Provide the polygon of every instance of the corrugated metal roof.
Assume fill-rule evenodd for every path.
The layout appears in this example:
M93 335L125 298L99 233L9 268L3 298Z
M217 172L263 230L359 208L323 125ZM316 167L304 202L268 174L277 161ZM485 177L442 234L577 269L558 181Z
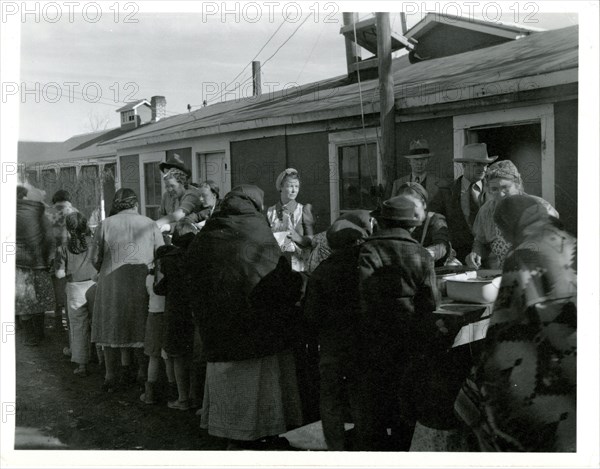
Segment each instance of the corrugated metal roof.
M543 32L495 46L409 65L405 56L394 60L393 69L396 104L398 109L431 105L507 93L524 90L542 86L553 86L558 81L577 82L578 54L578 25L567 28ZM359 84L354 82L350 85L344 76L253 98L230 101L205 107L193 112L175 116L145 125L111 141L123 147L240 130L360 115ZM364 113L379 112L378 79L361 82ZM540 81L541 76L553 76L554 80Z
M18 163L28 163L42 161L53 161L61 152L63 148L64 142L50 142L28 141L18 141Z

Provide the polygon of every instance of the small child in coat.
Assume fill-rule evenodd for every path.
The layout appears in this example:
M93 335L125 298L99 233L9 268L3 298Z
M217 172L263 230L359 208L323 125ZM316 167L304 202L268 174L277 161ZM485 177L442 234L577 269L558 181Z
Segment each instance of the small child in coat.
M67 312L70 324L69 335L71 354L71 361L79 365L74 371L75 375L83 376L87 375L87 368L90 358L90 330L91 322L86 299L86 292L95 282L91 279L97 274L90 257L91 234L86 217L78 211L66 216L65 222L68 238L67 244L57 248L57 255L55 259L55 270L57 278L66 278Z
M145 383L145 392L140 396L140 400L147 404L154 404L157 402L156 395L156 385L159 378L160 366L160 362L161 356L165 361L166 370L169 383L169 389L175 385L175 381L173 369L173 362L168 357L163 349L165 341L165 296L154 293L154 286L161 279L160 268L157 261L146 277L146 285L149 297L148 314L145 330L144 353L148 358L147 380Z
M169 359L173 360L174 369L178 392L178 398L168 402L168 407L173 409L184 410L197 406L198 400L197 378L193 372L192 362L194 347L194 323L191 305L192 286L187 267L187 247L193 239L197 230L192 223L185 221L177 224L173 237L172 245L160 247L157 251L157 262L163 277L154 285L154 293L165 296L165 338L164 347Z

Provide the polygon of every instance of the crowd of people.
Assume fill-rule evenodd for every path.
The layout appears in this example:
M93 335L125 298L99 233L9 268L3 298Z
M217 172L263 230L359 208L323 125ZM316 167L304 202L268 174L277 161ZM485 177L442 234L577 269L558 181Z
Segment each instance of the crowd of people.
M410 451L576 451L576 240L562 228L556 210L543 199L525 194L520 174L512 162L488 156L485 144L465 145L461 160L464 174L449 184L426 171L432 154L424 138L410 145L411 174L394 182L391 196L375 210L347 210L325 230L316 234L312 205L297 200L302 185L299 171L288 167L274 181L281 198L266 208L263 189L253 185L239 185L221 198L215 182L191 183L191 172L176 155L160 165L166 188L156 221L140 214L137 193L125 187L116 192L109 215L92 231L85 216L70 204L68 191L57 191L51 208L45 205L42 192L29 185L18 185L15 311L24 344L34 347L44 338L44 312L53 310L62 327L62 308L67 322L64 352L76 366L74 375L86 377L91 359L104 364L103 391L115 393L136 383L142 386L140 401L149 406L164 402L175 411L194 410L208 433L228 440L228 449L279 448L282 433L320 419L329 450ZM471 268L502 268L502 282L486 336L475 355L454 366L457 355L449 350L461 324L435 313L441 302L435 270L464 262ZM354 423L354 430L346 431L345 423Z

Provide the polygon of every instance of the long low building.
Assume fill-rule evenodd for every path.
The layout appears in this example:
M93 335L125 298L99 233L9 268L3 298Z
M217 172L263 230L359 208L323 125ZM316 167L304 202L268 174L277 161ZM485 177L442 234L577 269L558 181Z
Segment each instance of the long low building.
M556 207L569 232L577 233L578 51L578 26L542 31L429 15L404 35L417 44L418 55L403 55L393 60L395 107L395 128L396 178L410 171L405 158L411 139L426 138L435 154L429 169L445 179L457 176L461 166L453 163L465 143L486 142L490 153L513 161L521 171L527 193L544 197ZM153 118L132 128L122 126L118 135L93 143L97 154L105 149L115 163L115 186L133 188L140 196L142 213L155 217L162 182L157 165L176 152L191 167L194 181L214 179L224 193L239 183L256 184L265 190L265 201L269 206L279 198L274 185L277 174L286 167L297 167L303 180L299 200L313 204L319 229L323 229L345 209L373 208L381 188L392 182L385 179L381 153L381 131L379 121L379 79L358 65L362 71L282 91L214 104L178 116ZM154 106L145 100L140 107Z

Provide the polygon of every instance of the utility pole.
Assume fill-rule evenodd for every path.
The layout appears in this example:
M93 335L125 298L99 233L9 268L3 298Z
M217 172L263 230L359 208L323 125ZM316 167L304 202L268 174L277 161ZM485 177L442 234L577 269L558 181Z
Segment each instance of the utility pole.
M346 35L345 40L346 59L348 76L352 75L353 71L352 65L361 60L357 43L356 42L356 38L352 39ZM343 12L343 26L349 26L358 21L358 13L354 12Z
M391 30L389 18L389 13L380 13L376 13L377 35L377 51L379 75L380 101L380 124L382 133L381 144L381 150L383 163L385 183L384 199L390 197L392 184L396 174L395 139L394 87L392 71L392 61Z
M262 91L261 90L261 66L260 61L252 61L252 66L253 88L253 96L260 96Z

